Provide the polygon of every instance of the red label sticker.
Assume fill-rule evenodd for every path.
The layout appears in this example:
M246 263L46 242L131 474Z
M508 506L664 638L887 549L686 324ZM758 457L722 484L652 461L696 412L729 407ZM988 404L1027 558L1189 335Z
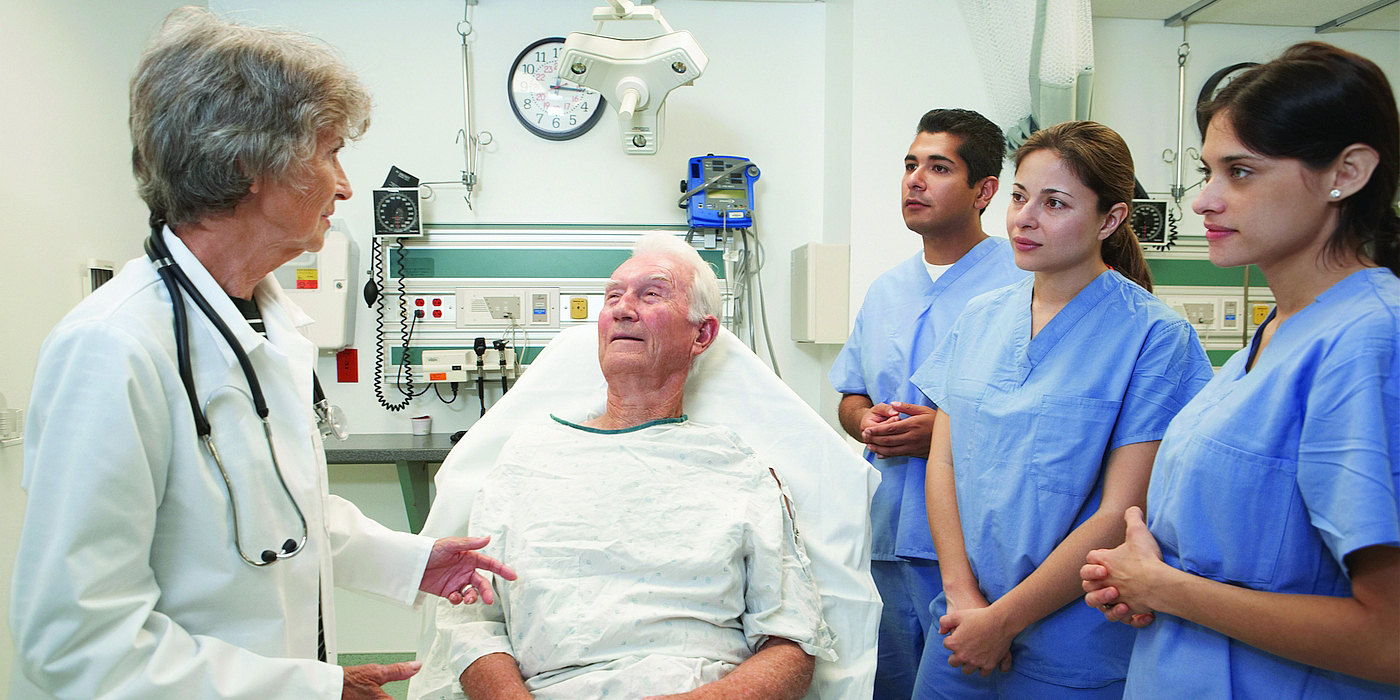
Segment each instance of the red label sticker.
M297 280L296 287L298 289L318 289L318 281L314 279L309 280Z
M446 381L446 373L429 373L429 377L430 381Z

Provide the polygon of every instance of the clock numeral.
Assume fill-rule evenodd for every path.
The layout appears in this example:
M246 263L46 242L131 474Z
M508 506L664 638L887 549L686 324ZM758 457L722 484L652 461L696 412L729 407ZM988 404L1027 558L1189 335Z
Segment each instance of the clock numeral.
M554 117L552 120L552 128L559 128L561 124L559 117Z
M532 103L531 98L526 97L523 101L522 108L526 109L530 109Z
M542 124L542 120L544 115L545 114L541 113L537 115L537 124Z
M580 107L582 111L587 112L589 109L589 102L585 101L581 103Z
M535 51L535 62L545 62L547 59L544 51Z
M530 75L534 75L536 71L535 65L531 63L528 63L523 66L523 70L526 74Z
M569 117L569 125L572 126L577 125L577 116L570 114Z

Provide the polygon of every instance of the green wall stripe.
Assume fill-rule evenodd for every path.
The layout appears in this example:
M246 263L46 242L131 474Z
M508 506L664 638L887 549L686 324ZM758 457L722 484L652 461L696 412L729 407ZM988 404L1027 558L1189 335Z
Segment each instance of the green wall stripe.
M1218 368L1222 366L1238 351L1234 350L1206 349L1206 353L1210 362L1213 367Z
M411 364L416 365L421 365L421 353L426 350L466 350L471 368L475 368L475 353L471 351L471 346L468 342L466 345L446 346L432 346L426 347L410 346L409 353ZM542 346L531 346L525 348L521 355L521 364L528 364L533 361L543 348ZM401 364L403 350L402 346L391 347L391 363L396 365ZM487 367L489 371L497 368ZM488 337L488 346L491 339Z
M399 272L399 259L403 258L403 276L407 278L521 278L525 279L578 278L608 279L614 269L629 257L631 251L620 249L570 249L407 248L400 250L391 248L390 269L392 277ZM724 279L722 250L700 250L701 257L714 268L718 277Z
M1244 280L1244 267L1221 268L1214 265L1208 260L1176 259L1160 259L1148 258L1147 262L1152 272L1154 285L1191 286L1223 286L1242 287ZM1256 266L1250 266L1250 287L1265 287L1266 283L1262 271Z

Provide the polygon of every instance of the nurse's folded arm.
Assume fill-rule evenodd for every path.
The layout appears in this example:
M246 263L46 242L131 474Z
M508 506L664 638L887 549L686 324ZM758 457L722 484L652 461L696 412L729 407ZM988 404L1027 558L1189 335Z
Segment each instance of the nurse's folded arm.
M969 561L957 504L951 441L951 422L947 412L935 411L930 450L926 468L925 492L928 517L936 551L940 553L940 570L949 612L940 619L940 634L946 634L960 623L964 612L988 608L989 604L982 593ZM968 664L956 653L949 660L950 665L961 665L966 673L977 671L986 677L994 667L1009 671L1013 661L1009 648L993 665L980 667Z
M1071 532L1030 575L1000 598L983 609L951 611L940 620L940 627L954 630L945 641L945 646L954 652L949 663L959 662L987 672L1001 664L1014 637L1027 627L1078 598L1082 593L1081 564L1091 550L1124 541L1125 525L1119 516L1128 506L1144 506L1152 464L1160 441L1149 441L1120 446L1111 452L1104 468L1104 483L1102 500L1096 512ZM969 564L964 575L949 581L947 552L938 534L949 526L945 515L934 531L935 541L945 573L945 590L949 590L952 609L952 586L966 587L961 578L972 578ZM939 498L943 510L955 510L956 496L952 489L950 433L941 440L949 447L941 448L936 440L933 448L947 453L947 473L937 475L937 482L946 482L947 496ZM928 480L931 530L935 527L933 488L935 459L930 459ZM961 562L967 562L964 546L958 548Z
M1130 510L1125 514L1129 540L1115 549L1092 552L1083 570L1086 603L1094 607L1115 606L1104 614L1121 621L1127 611L1154 611L1187 619L1267 652L1298 662L1383 683L1400 684L1400 569L1400 548L1378 544L1358 549L1343 558L1351 579L1352 597L1275 593L1222 583L1179 570L1163 562L1155 542L1143 523L1141 510Z

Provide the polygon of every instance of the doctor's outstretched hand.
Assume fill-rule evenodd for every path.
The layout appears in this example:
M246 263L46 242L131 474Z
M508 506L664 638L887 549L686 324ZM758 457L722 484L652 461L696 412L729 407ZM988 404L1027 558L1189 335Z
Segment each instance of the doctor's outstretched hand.
M1086 604L1102 611L1106 618L1140 628L1152 623L1155 618L1153 605L1150 601L1152 592L1165 575L1169 575L1177 571L1164 562L1159 545L1145 523L1142 510L1135 505L1125 511L1124 518L1127 525L1125 543L1115 548L1092 550L1087 554L1087 563L1081 569Z
M933 421L936 409L920 405L900 402L876 404L869 409L860 424L862 442L879 457L927 457L931 441Z
M411 661L386 665L370 664L344 668L342 700L392 700L392 697L382 690L382 686L387 683L409 679L421 669L422 661Z
M516 574L512 569L499 561L477 551L489 543L490 537L439 538L432 548L419 590L442 597L452 604L473 603L479 599L488 604L494 603L494 594L487 576L481 572L494 573L507 580L516 580Z

